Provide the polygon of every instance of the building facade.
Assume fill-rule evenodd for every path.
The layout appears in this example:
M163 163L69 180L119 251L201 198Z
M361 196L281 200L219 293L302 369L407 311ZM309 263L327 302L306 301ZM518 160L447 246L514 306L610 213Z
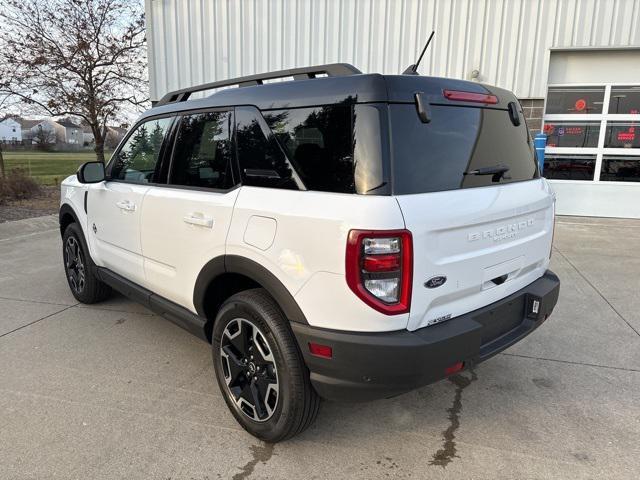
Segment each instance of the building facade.
M351 63L364 72L399 73L412 63L432 30L437 32L419 70L422 75L454 77L497 85L514 91L522 103L529 127L534 134L542 130L549 135L544 172L557 189L559 214L640 218L640 67L640 0L190 0L146 0L151 98L156 101L168 91L217 80L273 70L336 62Z
M0 142L7 143L17 143L22 142L22 129L20 124L14 118L8 117L0 121Z

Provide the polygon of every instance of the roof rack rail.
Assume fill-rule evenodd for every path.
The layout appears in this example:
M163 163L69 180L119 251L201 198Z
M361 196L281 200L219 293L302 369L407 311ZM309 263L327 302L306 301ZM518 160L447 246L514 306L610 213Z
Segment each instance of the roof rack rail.
M334 63L330 64L282 70L258 74L226 80L212 82L183 89L170 92L163 96L155 105L156 107L168 104L187 101L193 93L224 87L236 85L240 87L259 85L263 84L265 80L276 79L286 77L292 77L296 80L315 78L318 75L325 74L328 76L346 76L350 75L361 74L362 72L352 65L345 63Z

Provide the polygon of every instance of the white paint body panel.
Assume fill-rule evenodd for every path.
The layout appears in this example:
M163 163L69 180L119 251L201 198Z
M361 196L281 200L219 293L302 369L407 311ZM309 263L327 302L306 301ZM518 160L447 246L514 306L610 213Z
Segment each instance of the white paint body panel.
M233 207L240 189L235 189L227 193L164 187L151 187L145 197L142 208L141 241L146 279L145 286L152 291L195 312L193 301L193 294L197 276L208 261L225 254L225 243L233 212ZM188 218L203 219L202 224L189 222Z
M62 201L72 206L81 220L94 261L176 303L194 312L193 292L197 276L208 261L225 254L242 256L263 265L287 288L312 326L347 331L378 332L420 328L443 316L455 317L492 303L524 287L542 275L548 267L553 225L553 193L548 183L543 179L509 185L394 197L353 195L243 187L224 193L146 186L140 206L138 232L130 217L111 211L114 197L131 196L131 185L80 185L73 176L63 182ZM345 252L348 232L352 229L390 230L408 228L413 234L414 264L412 305L409 314L385 315L369 307L348 288L345 278ZM213 219L212 227L188 224L184 216L194 213ZM447 276L445 284L434 289L425 289L424 282L437 275ZM101 237L88 228L94 219L102 225L116 225ZM87 222L82 205L85 188L90 190L92 214ZM508 274L508 281L496 286L491 279ZM494 235L508 235L504 240L493 241ZM247 242L247 231L253 242Z
M524 287L542 275L548 267L552 235L554 193L544 179L499 186L403 196L372 196L243 187L224 193L164 187L145 186L136 222L124 214L112 212L114 198L131 197L134 185L121 184L117 187L103 183L84 187L71 177L63 183L63 202L71 204L81 220L95 262L194 312L193 292L197 276L208 261L225 254L236 255L255 261L271 272L290 291L311 326L348 331L377 332L422 328L435 318L448 315L455 317L494 302ZM414 264L412 305L409 314L385 315L369 307L348 288L345 277L345 256L348 232L352 229L390 230L408 228L413 234ZM103 225L111 225L111 230L97 237L89 227L92 215ZM424 288L424 282L436 275L448 276L445 284L434 289ZM90 217L88 221L82 216L83 191L90 189ZM193 225L183 220L194 213L200 219L211 218L211 225ZM490 280L505 274L510 276L502 285L496 285ZM493 241L494 235L507 235L503 240Z
M256 215L249 218L244 235L244 242L249 245L264 251L269 249L273 243L277 232L277 223L275 219Z
M140 233L141 209L144 197L150 186L117 182L102 182L89 187L89 202L91 206L88 212L88 223L87 230L91 231L92 243L96 263L119 273L133 282L144 285L145 281ZM92 224L96 224L97 232L93 233Z
M348 232L352 229L404 229L404 222L398 205L393 197L354 195L307 191L277 190L252 187L242 187L235 206L232 223L227 242L227 254L241 256L259 263L275 275L294 297L310 325L341 330L364 331L387 331L407 328L408 314L389 316L379 313L368 306L348 288L345 278L345 256ZM266 250L247 244L244 239L248 221L256 215L272 218L277 222L277 231L271 246Z
M79 182L76 175L71 175L62 181L61 186L60 206L67 204L72 207L78 218L81 227L86 235L87 225L87 217L84 208L84 193L88 190L89 186ZM90 243L89 246L93 257L92 245Z
M465 189L453 191L397 196L407 227L413 234L414 263L412 299L408 329L413 330L426 326L440 319L456 317L492 303L521 289L544 274L548 267L553 225L553 193L547 182L543 179L497 186ZM429 290L423 284L433 276L447 276L447 281L441 286ZM498 285L490 280L508 274L505 283Z

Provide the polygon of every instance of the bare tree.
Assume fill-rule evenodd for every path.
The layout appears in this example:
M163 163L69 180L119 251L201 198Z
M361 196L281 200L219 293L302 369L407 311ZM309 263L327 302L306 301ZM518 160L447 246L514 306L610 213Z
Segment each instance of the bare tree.
M0 96L17 99L40 113L56 116L71 115L82 118L90 127L95 139L95 151L98 160L104 161L104 146L108 123L132 105L137 107L147 102L146 46L144 16L141 3L127 0L0 0L0 24L4 24L0 30Z
M36 132L32 139L33 145L34 143L39 150L49 150L58 142L58 137L54 129L45 128L44 129L42 125L38 125Z

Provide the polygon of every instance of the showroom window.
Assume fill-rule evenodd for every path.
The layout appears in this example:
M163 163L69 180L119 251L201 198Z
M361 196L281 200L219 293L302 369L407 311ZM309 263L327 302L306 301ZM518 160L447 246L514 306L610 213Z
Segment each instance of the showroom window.
M569 155L562 155L546 154L544 164L544 176L549 179L568 180L592 180L594 175L596 160L596 155L581 154Z
M640 85L629 85L608 84L587 86L573 85L549 85L545 106L543 130L547 137L543 175L547 178L560 181L598 182L640 182Z

